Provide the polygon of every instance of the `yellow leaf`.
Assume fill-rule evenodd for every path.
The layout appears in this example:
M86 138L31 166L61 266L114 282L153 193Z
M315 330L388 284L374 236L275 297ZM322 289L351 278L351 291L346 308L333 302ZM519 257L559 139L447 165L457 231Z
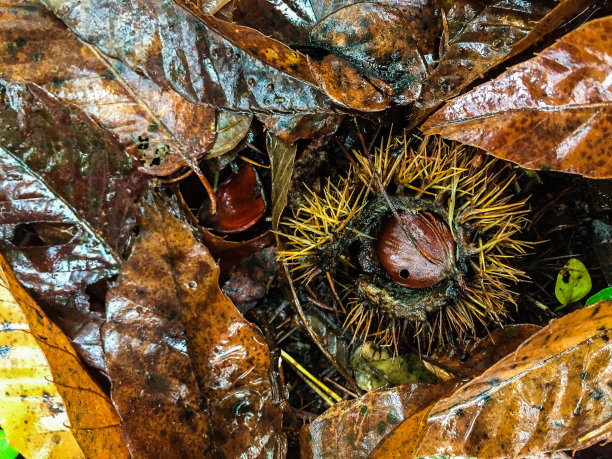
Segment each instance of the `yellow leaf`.
M129 457L119 433L120 420L111 403L82 366L70 342L57 326L48 319L40 308L18 283L5 260L0 255L0 424L5 431L10 444L26 457L31 458Z

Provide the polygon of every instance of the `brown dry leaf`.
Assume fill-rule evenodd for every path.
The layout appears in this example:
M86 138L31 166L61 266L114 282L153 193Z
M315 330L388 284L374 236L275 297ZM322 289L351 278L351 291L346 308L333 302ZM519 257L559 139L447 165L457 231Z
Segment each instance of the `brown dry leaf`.
M114 134L133 156L144 160L143 170L152 174L167 175L186 165L181 156L181 151L196 160L202 157L215 142L215 111L211 107L191 103L171 88L162 88L145 76L137 73L118 61L103 55L96 48L81 41L58 19L40 3L21 0L9 0L0 6L0 23L11 25L0 30L0 46L8 50L0 55L0 65L4 75L25 83L32 82L42 87L58 98L78 106Z
M421 94L409 119L409 129L414 128L441 103L457 95L471 83L491 69L517 53L524 50L561 24L592 4L596 0L563 0L556 4L548 0L536 0L527 3L521 0L496 0L485 2L466 0L459 0L454 3L448 14L448 41L437 66L430 74L423 86Z
M0 254L0 377L2 392L0 399L0 424L6 432L11 445L27 457L40 458L46 457L79 458L83 457L110 458L130 457L120 436L119 427L120 419L111 403L83 367L67 337L48 319L40 308L18 283L6 261Z
M395 429L372 455L376 458L407 457L439 454L482 457L521 457L562 450L582 449L609 438L612 419L612 343L609 338L612 331L612 302L606 301L577 311L553 321L524 342L518 349L501 360L481 375Z
M268 134L266 138L266 145L268 154L270 159L272 187L271 193L272 209L271 213L272 219L272 227L274 231L278 230L279 219L287 203L287 197L290 186L297 149L296 145L287 144L277 137L272 134Z
M196 457L215 454L225 457L254 457L284 452L285 438L281 429L282 417L279 409L274 403L269 375L270 363L269 349L259 331L244 319L218 287L219 269L205 246L197 242L188 224L176 218L169 209L172 205L149 194L140 224L140 232L131 256L123 266L116 284L108 295L107 322L102 331L109 378L112 384L112 398L123 419L122 429L131 452L136 457Z
M609 77L612 73L612 17L592 21L571 32L534 58L509 69L499 77L450 102L442 109L430 117L423 127L427 134L437 134L483 148L495 156L515 162L527 168L546 169L575 173L594 178L612 177L612 84Z

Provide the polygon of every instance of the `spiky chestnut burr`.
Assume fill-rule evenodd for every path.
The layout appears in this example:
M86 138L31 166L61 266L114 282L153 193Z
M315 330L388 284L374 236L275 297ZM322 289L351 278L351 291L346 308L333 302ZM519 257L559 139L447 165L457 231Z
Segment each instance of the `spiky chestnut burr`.
M476 324L502 323L508 304L516 304L512 285L526 276L513 263L528 250L531 244L516 238L525 225L527 208L525 200L513 200L514 172L505 162L484 156L472 148L434 138L421 140L392 139L377 149L371 157L357 152L348 175L336 185L328 181L320 195L310 191L303 197L303 202L283 224L285 247L279 253L280 258L292 265L296 279L305 284L322 275L328 278L340 295L345 316L344 327L353 330L354 338L375 338L379 343L397 345L410 329L419 342L432 343L474 335Z

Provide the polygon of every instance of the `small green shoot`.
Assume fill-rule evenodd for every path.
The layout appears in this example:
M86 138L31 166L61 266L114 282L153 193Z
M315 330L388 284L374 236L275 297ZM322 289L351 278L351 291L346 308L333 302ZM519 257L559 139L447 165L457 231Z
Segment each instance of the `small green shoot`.
M608 286L610 287L605 288L588 298L585 304L585 306L590 306L600 301L605 300L612 300L612 286Z
M560 271L557 277L555 289L555 296L562 305L557 309L561 309L569 304L580 300L588 294L592 287L591 277L585 265L579 259L571 258Z
M0 459L12 459L16 458L19 454L15 449L11 447L6 439L6 436L4 431L0 429Z

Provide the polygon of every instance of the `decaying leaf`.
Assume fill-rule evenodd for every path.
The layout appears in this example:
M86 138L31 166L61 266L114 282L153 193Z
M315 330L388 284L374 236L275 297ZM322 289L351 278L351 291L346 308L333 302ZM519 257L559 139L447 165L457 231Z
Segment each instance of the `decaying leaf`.
M192 8L193 14L172 1L153 0L137 4L130 2L109 2L98 0L44 0L50 9L82 39L97 46L104 53L123 62L133 70L146 75L163 88L172 88L190 101L238 111L266 113L331 112L331 105L312 77L303 55L276 41L252 29L225 22L198 12L196 7L189 2L183 2L186 8Z
M399 426L372 455L376 458L406 457L441 454L482 457L522 457L560 450L582 449L608 438L612 417L611 389L609 383L612 376L612 345L609 336L612 331L612 302L601 302L591 307L582 309L553 321L524 342L518 349L501 360L478 377L458 389L451 395L430 406L418 422L416 418Z
M134 202L142 187L142 176L117 141L76 107L62 103L35 84L21 85L9 80L0 80L0 203L1 207L0 230L2 235L0 250L10 263L17 278L41 303L53 306L65 313L69 310L92 319L88 287L102 283L117 273L120 257L131 231Z
M579 260L575 258L571 258L566 263L557 276L555 288L555 295L563 307L569 304L580 300L586 296L590 291L592 287L592 283L590 275L585 265Z
M9 443L26 457L39 458L55 457L68 458L96 457L103 458L113 458L130 457L120 437L119 428L120 419L110 402L82 365L68 339L57 326L48 319L40 308L18 283L5 259L0 254L0 385L2 393L0 400L0 424L6 432Z
M270 160L272 179L272 189L271 193L272 211L272 226L275 231L277 230L280 217L287 203L287 196L291 180L297 147L296 145L290 145L284 142L272 134L268 134L266 141L267 150Z
M147 199L138 238L131 256L123 267L116 284L109 293L107 312L108 323L103 327L103 339L113 402L122 416L122 430L132 454L137 457L178 456L190 457L212 454L238 458L242 453L252 457L283 451L285 438L281 430L282 415L274 404L269 376L270 356L261 334L241 316L229 299L220 290L218 284L219 270L205 246L197 242L188 225L175 217L164 203L150 195Z
M381 441L406 420L411 418L438 398L444 395L451 385L422 385L413 383L389 389L378 389L370 392L358 399L337 403L311 423L302 428L300 436L301 450L301 457L305 459L314 457L318 458L331 457L343 458L360 457L367 457Z
M434 10L428 1L392 5L374 2L354 3L338 9L324 18L313 27L310 34L311 41L348 61L368 78L383 81L391 88L394 101L400 104L412 102L418 96L423 80L427 77L428 67L425 56L431 58L439 32L438 21L434 14ZM344 87L345 97L350 98L352 87Z
M215 111L210 107L189 102L173 90L160 87L147 77L135 72L119 61L103 55L92 46L81 42L68 28L40 3L21 0L9 0L0 7L0 22L11 26L0 31L0 45L11 51L0 54L0 64L4 75L25 83L35 83L60 99L78 106L112 132L133 156L144 160L143 171L160 175L169 174L186 165L180 155L181 150L196 160L202 157L215 141Z
M468 0L460 0L454 3L448 14L448 42L444 43L444 49L438 64L428 77L422 89L421 94L410 117L410 126L415 127L434 109L441 103L457 94L482 75L516 53L522 51L593 1L567 0L558 3L548 0L537 0L530 2L519 0L496 0L484 2Z
M206 158L208 159L216 157L226 153L232 150L242 141L249 131L253 117L253 114L234 112L223 110L218 113L216 123L216 139L214 144L208 152Z
M612 136L612 84L608 76L612 73L612 17L592 21L571 32L534 58L510 69L495 80L484 84L449 103L429 119L424 126L425 133L434 133L480 147L497 156L520 164L524 167L536 169L541 168L577 173L594 178L612 177Z

